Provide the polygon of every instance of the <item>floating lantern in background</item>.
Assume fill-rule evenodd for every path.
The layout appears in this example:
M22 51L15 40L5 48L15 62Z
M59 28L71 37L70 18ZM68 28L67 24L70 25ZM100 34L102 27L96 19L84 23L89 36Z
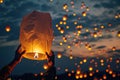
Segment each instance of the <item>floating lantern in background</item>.
M86 15L87 15L85 11L83 11L82 14L82 16L86 17Z
M62 19L64 21L66 21L68 17L66 16L68 15L64 15Z
M63 10L64 10L68 9L68 5L66 4L63 5Z
M120 37L120 31L118 31L117 36Z
M86 11L89 11L91 9L88 7L86 7Z
M117 48L113 46L112 49L112 51L115 51L116 49Z
M21 45L22 50L26 50L26 52L23 56L28 59L35 60L43 60L47 59L45 52L47 52L49 54L51 49L53 37L52 22L52 21L51 17L49 13L43 13L35 11L33 11L33 12L25 16L22 21L20 29L20 42L22 46Z
M10 26L6 26L5 28L6 32L10 32L11 29Z
M58 52L57 57L59 60L62 56L62 54L60 53L59 54Z
M3 2L3 0L0 0L0 4L4 3Z
M89 69L89 71L92 71L93 69L94 68L90 66Z
M94 32L93 35L94 38L98 37L97 36L97 32Z
M46 62L43 66L43 67L46 71L48 68L48 64Z

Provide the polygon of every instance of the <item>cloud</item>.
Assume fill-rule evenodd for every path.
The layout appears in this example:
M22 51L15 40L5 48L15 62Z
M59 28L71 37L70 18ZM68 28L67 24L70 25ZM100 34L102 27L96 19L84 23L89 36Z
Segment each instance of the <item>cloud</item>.
M14 40L10 41L5 41L2 43L1 43L0 47L4 47L11 46L15 46L19 44L19 40Z

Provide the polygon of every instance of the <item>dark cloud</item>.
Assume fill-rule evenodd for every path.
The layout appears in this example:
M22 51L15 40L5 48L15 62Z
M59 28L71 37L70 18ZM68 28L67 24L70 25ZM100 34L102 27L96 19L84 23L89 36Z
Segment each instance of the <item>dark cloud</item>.
M106 47L107 46L102 45L104 46L99 46L95 48L97 49L102 49Z

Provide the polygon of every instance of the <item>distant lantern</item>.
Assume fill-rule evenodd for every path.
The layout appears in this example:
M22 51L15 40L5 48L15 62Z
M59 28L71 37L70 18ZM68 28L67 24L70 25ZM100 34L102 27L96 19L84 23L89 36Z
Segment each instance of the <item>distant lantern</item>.
M66 10L68 7L68 5L66 4L63 5L63 10Z
M97 36L97 32L94 32L93 35L94 38L98 37Z
M88 7L86 7L86 11L89 11L91 9Z
M60 32L62 35L64 33L64 29L61 29Z
M62 19L64 21L68 20L67 19L67 15L64 15Z
M89 71L92 71L93 69L94 68L90 66L89 69Z
M0 4L3 3L3 0L0 0Z
M73 56L71 55L70 54L69 59L73 59Z
M116 49L116 47L112 47L112 51L115 51Z
M43 67L46 71L48 68L48 64L46 62L43 66Z
M10 32L11 29L10 26L6 26L5 28L6 32Z
M52 43L53 37L52 21L50 14L49 13L45 13L34 11L33 12L25 16L24 17L21 24L20 31L20 42L22 46L22 49L25 50L26 50L26 52L23 56L28 59L35 60L43 60L47 59L45 52L47 52L49 54L51 50Z
M57 55L57 59L58 57L60 59L62 56L61 52L60 54L59 52Z
M86 17L85 16L87 15L85 11L83 13L82 11L82 16Z
M117 36L120 37L120 31L118 31Z

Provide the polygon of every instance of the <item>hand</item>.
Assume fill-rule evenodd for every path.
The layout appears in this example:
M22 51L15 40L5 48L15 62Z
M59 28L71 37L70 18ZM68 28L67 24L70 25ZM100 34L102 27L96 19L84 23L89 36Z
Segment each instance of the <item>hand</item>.
M25 50L23 51L21 51L21 45L19 45L15 53L15 59L13 59L19 62L21 61L23 53L24 54L25 54Z

